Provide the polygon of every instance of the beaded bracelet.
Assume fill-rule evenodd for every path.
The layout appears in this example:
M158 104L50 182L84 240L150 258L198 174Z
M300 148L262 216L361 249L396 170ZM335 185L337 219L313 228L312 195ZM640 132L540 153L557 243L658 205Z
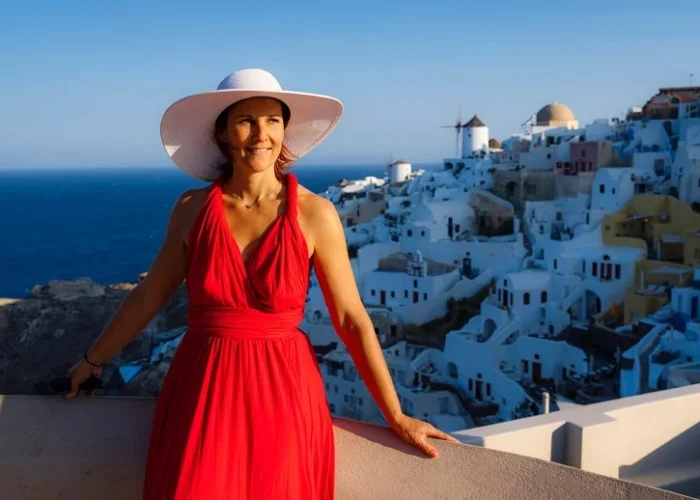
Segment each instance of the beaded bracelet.
M84 355L84 361L97 368L103 368L103 365L99 363L95 362L91 360L86 352Z

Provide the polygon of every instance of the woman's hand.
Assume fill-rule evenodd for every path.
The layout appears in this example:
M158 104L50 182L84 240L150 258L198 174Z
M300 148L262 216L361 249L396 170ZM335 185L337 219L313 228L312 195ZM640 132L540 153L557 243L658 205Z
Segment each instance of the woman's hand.
M64 394L64 399L71 399L79 395L80 389L79 390L80 385L86 381L92 376L99 378L102 372L102 368L99 368L92 365L83 360L81 360L69 370L67 376L70 380L71 388L68 392ZM90 395L94 394L93 390Z
M403 415L392 425L392 429L404 440L416 446L420 449L427 455L433 458L438 456L437 450L428 442L427 438L432 437L458 443L461 441L437 429L433 426L423 421L419 420Z

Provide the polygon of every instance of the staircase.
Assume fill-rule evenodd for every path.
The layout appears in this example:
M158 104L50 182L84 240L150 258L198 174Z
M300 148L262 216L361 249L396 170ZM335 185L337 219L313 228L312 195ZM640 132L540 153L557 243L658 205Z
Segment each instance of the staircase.
M581 281L567 296L562 304L561 310L566 313L570 307L578 300L582 298L586 289L585 281Z
M510 335L517 331L521 328L523 321L519 318L512 318L511 321L501 328L493 333L486 341L487 342L499 345L506 341Z

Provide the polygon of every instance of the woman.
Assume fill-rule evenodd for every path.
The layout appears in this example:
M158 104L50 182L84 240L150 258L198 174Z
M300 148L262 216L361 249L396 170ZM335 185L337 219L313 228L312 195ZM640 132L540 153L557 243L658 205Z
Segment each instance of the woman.
M330 97L283 91L272 75L261 70L243 70L228 76L215 91L183 98L166 111L160 128L165 148L175 163L195 178L212 182L209 187L185 192L173 207L165 240L145 280L131 292L99 338L69 373L73 389L65 397L77 397L80 383L101 373L102 366L144 328L186 278L189 300L188 329L169 368L156 404L144 489L144 499L329 499L334 497L335 477L334 435L321 375L309 339L296 327L302 320L310 268L313 264L335 327L387 421L399 435L431 456L438 456L427 436L457 441L430 425L403 414L370 319L361 302L348 257L343 229L333 204L298 185L295 176L284 172L292 160L302 156L328 136L342 114L342 103Z

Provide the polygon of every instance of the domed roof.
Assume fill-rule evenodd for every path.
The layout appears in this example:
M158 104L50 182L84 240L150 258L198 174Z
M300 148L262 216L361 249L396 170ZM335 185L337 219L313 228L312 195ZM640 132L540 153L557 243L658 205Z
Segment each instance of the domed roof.
M555 102L544 106L536 115L536 124L540 126L546 126L550 124L550 122L567 122L576 121L574 113L566 105Z

